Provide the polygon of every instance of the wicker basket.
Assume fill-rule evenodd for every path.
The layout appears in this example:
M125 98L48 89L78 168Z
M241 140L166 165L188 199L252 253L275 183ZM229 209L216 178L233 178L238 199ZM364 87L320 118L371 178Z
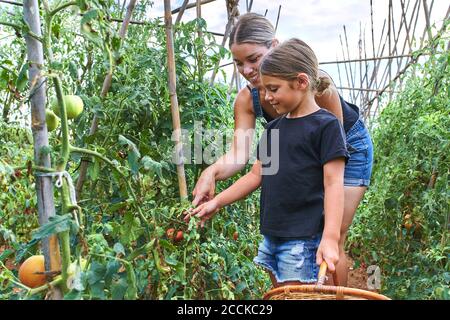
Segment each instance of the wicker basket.
M324 261L320 267L320 269L317 284L305 285L288 285L276 288L269 291L263 297L264 300L390 300L389 298L383 295L364 290L344 287L323 285L326 278L327 265ZM333 275L334 279L334 283L338 283L335 273Z

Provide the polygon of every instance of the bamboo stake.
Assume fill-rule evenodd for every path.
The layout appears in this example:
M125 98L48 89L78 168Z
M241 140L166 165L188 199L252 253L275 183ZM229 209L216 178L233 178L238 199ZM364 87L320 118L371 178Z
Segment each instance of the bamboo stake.
M392 55L392 35L393 29L392 31L393 23L392 24L393 9L392 0L389 0L388 20L388 31L389 55ZM389 84L390 83L392 82L392 69L391 64L392 60L390 59L388 62ZM392 99L392 97L390 93L389 96L389 103Z
M374 66L371 78L369 84L369 88L372 88L373 83L374 85L374 87L377 88L378 86L378 78L377 73L378 75L378 70L381 60L377 60ZM385 18L383 25L380 41L378 45L377 52L375 56L375 57L380 56L382 56L381 52L380 54L382 41L385 32L386 24L386 20ZM384 52L385 42L383 46L382 52Z
M413 56L410 54L401 54L403 55L398 55L379 57L364 58L358 59L343 60L331 61L323 62L319 62L319 65L334 64L339 64L350 63L361 62L376 61L389 59L402 58L408 58Z
M187 5L185 9L186 10L197 7L197 3L194 3ZM202 0L200 3L200 5L204 5L215 1L217 0ZM173 15L179 12L182 8L182 6L178 8L171 11L172 16Z
M410 66L416 63L417 63L418 59L424 54L421 51L417 56L412 59L409 62L396 76L393 80L394 81L396 80L407 71ZM433 43L433 40L440 38L445 29L445 25L444 23L442 27L439 31L436 36L433 37L431 42L429 43ZM374 98L378 98L378 96L384 93L390 86L389 84L382 89L381 89L379 94ZM450 11L450 10L448 10L445 19L447 19L449 15ZM434 45L432 48L429 49L434 50L437 48Z
M185 10L186 10L186 6L188 5L189 1L190 0L184 0L184 1L181 7L180 8L180 9L178 14L174 25L177 26L180 22Z
M4 3L17 6L22 6L23 4L18 2L5 0L0 0L0 3Z
M224 47L231 31L231 29L234 23L235 15L236 14L238 9L235 5L232 10L229 14L229 19L227 23L224 36L222 40L221 46ZM213 70L213 72L210 81L210 85L211 87L214 83L215 78L219 67L217 66L221 63L218 60Z
M362 58L362 26L360 21L360 31L358 44L359 58L361 60ZM359 73L360 83L360 87L363 87L362 68L362 62L360 61L359 64ZM356 105L362 105L363 101L363 97L361 93L361 92L358 91L357 98L359 97L360 101L360 103Z
M412 48L410 37L410 25L409 27L407 21L406 17L410 4L411 1L409 0L405 11L405 5L404 0L401 0L400 5L401 5L401 9L402 21L405 26L406 34L404 43L402 51L402 54L405 54L406 44L408 44L410 48L409 53L411 53L411 46ZM399 59L401 60L396 60L399 62L397 66L397 67L399 71L402 67L403 63L403 58ZM401 88L402 87L403 79L400 79L399 87ZM412 18L413 17L415 10L414 10L412 14Z
M196 46L196 48L201 50L196 50L197 60L198 80L199 82L203 81L203 59L202 54L203 56L203 50L201 46ZM196 8L197 28L197 35L198 39L203 39L203 33L200 26L200 19L202 18L201 13L201 0L196 0Z
M275 27L275 33L277 30L279 21L281 9L281 5L279 5L278 13Z
M348 40L346 29L346 28L345 24L343 27L344 31L345 40L347 51L347 56L349 60L350 58L350 54ZM354 87L355 87L355 81L352 69L352 66L350 62L349 64L349 70L351 82L351 86ZM356 97L353 91L353 102L356 103Z
M251 12L252 7L253 3L253 0L250 0L250 2L248 6L247 7L247 12Z
M183 149L181 131L181 123L176 88L176 74L175 55L173 41L172 18L170 0L164 0L165 19L166 31L167 60L168 58L169 91L171 106L172 120L174 132L175 144L175 154L180 195L181 199L187 199L188 195L183 158L182 159Z
M29 68L29 82L32 87L34 82L36 89L30 100L31 108L32 126L32 130L34 141L34 161L36 166L47 168L51 168L51 160L49 154L42 152L42 149L49 147L45 113L46 95L46 87L41 73L44 63L43 44L29 35L25 35L28 54ZM48 177L36 176L36 187L37 203L40 225L47 223L50 217L55 216L55 208L54 203L52 178ZM42 247L45 259L45 271L59 270L61 262L58 239L56 234L48 238L42 240ZM25 0L23 8L24 19L32 32L41 37L41 22L39 14L39 7L38 0ZM53 288L53 299L62 299L62 293L60 289Z
M361 105L362 110L363 108L362 112L364 116L364 122L366 119L366 104L369 98L369 92L366 92L364 99L364 103L365 104ZM369 68L369 64L366 60L365 65L365 73L364 77L365 81L366 82L365 87L368 88L368 80ZM367 59L367 55L366 36L366 29L364 29L363 43L364 51L364 58Z
M196 15L198 20L200 20L202 18L201 9L201 0L196 0ZM201 29L199 27L198 32L198 38L202 39L203 38L203 34Z
M395 84L392 81L391 75L389 73L389 80L387 79L388 73L387 74L388 69L386 68L383 74L381 79L382 79L383 86L385 86L387 82L388 83L392 85ZM398 37L395 42L394 47L397 47ZM389 96L389 101L391 101L392 97L391 93ZM399 68L398 70L400 70Z
M426 25L426 29L428 33L428 36L430 43L433 37L431 30L430 16L431 12L431 11L428 10L428 6L426 2L426 0L423 0L423 4L425 16Z
M405 26L406 34L402 50L402 54L404 54L406 49L406 46L408 43L409 47L408 53L411 54L412 50L412 46L410 33L411 29L410 29L416 8L419 1L417 0L413 9L409 25L408 25L406 17L410 6L410 0L408 0L408 5L407 3L406 11L405 9L404 0L401 0L401 6L402 22ZM401 58L398 63L397 70L401 70L403 66L403 58ZM403 84L403 80L401 77L399 83L399 88L402 88Z
M344 68L347 81L348 86L352 86L351 85L348 72L347 64L344 64ZM344 61L346 59L344 49L344 47L341 35L339 35L339 37L341 45L342 53Z
M373 9L373 0L370 0L370 6L371 24L371 28L372 56L375 57L376 57L375 52L375 45L374 28ZM366 122L369 113L372 106L371 105L367 103L367 108L366 106L367 112L367 114L365 111L364 118ZM374 63L372 74L376 73L375 72L375 65ZM368 99L369 101L370 94L368 91ZM371 86L372 85L367 85L367 88L370 88Z
M342 81L340 69L339 64L337 64L338 71L339 83L342 83ZM343 95L342 89L340 93L341 95L342 97ZM337 59L338 59L337 55L336 58Z
M381 90L372 89L362 88L344 87L336 87L336 89L345 90L353 90L365 92L381 92ZM385 90L384 92L391 92L400 93L400 91Z
M424 29L423 34L421 38L420 44L420 48L422 47L425 40L425 37L427 33L428 29L427 24ZM433 0L431 6L432 7L434 3L434 0ZM427 11L425 11L426 9L424 8L425 13Z
M89 161L83 159L80 164L79 175L76 186L76 191L77 199L79 199L83 188L84 182L86 178ZM132 14L134 10L137 0L130 0L127 10L126 15L120 30L119 35L121 41L124 41L126 34L127 29L131 19ZM112 66L105 77L102 88L100 96L102 100L106 97L108 93L112 83L113 70L114 66ZM95 114L90 128L89 135L93 135L97 132L100 118Z

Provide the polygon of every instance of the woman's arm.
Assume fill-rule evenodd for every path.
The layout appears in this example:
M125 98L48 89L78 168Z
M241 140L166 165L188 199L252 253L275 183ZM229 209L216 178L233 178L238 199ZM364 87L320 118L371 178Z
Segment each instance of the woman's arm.
M344 158L338 158L327 162L324 166L324 206L325 224L323 233L321 243L317 252L317 263L321 264L324 259L327 263L330 271L333 272L339 259L338 243L340 238L340 232L344 208L344 182L343 182L345 162Z
M215 163L203 171L193 191L194 199L192 203L195 206L214 197L215 187L216 180L224 180L234 175L245 167L249 157L253 139L255 126L255 116L252 105L252 99L249 91L245 88L239 92L234 105L234 120L235 124L233 142L230 150L216 161Z
M327 78L331 81L331 85L329 86L329 90L327 90L320 96L315 96L315 100L318 105L322 108L326 109L332 113L337 117L341 124L343 124L343 115L341 103L339 98L339 94L331 79L328 74L322 71L319 71L319 76Z
M261 176L261 162L257 160L252 167L251 171L237 181L231 186L216 196L216 197L209 201L200 205L186 214L184 220L188 222L192 216L197 215L201 220L201 227L203 227L205 222L209 219L213 217L214 214L222 208L243 198L257 189L261 184L262 177Z

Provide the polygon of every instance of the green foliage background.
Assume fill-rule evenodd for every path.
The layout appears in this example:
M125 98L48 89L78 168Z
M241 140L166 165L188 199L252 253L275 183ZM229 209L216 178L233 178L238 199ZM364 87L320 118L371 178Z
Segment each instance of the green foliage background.
M450 299L450 267L449 262L450 244L448 235L450 206L449 197L450 139L450 72L449 68L450 54L447 49L448 33L446 38L441 39L437 46L438 50L429 53L430 57L425 63L414 66L404 77L405 85L402 91L382 112L377 120L373 134L375 160L371 185L352 225L349 241L349 246L352 254L368 265L378 265L382 272L382 291L390 297L398 299ZM412 224L411 228L405 227L407 221Z

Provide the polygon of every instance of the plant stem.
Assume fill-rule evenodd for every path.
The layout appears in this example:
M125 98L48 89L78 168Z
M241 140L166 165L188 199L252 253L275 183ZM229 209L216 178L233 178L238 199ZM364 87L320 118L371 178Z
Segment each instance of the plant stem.
M70 6L77 5L77 2L75 1L70 1L70 2L63 4L51 11L50 11L49 15L52 16L56 15L58 12Z
M62 276L56 276L54 280L49 283L39 287L33 289L29 289L28 287L28 291L27 295L30 296L37 294L50 288L53 286L59 285L63 279Z
M87 149L70 146L70 150L71 152L88 154L101 160L105 162L111 166L124 180L129 190L131 196L133 200L133 204L137 211L139 216L142 221L142 223L147 223L147 220L143 213L141 208L137 205L137 197L131 185L131 184L127 178L116 166L113 162L104 156L97 152L90 150Z
M0 25L3 25L11 27L15 29L16 29L20 30L21 28L21 26L16 24L4 21L0 21Z

